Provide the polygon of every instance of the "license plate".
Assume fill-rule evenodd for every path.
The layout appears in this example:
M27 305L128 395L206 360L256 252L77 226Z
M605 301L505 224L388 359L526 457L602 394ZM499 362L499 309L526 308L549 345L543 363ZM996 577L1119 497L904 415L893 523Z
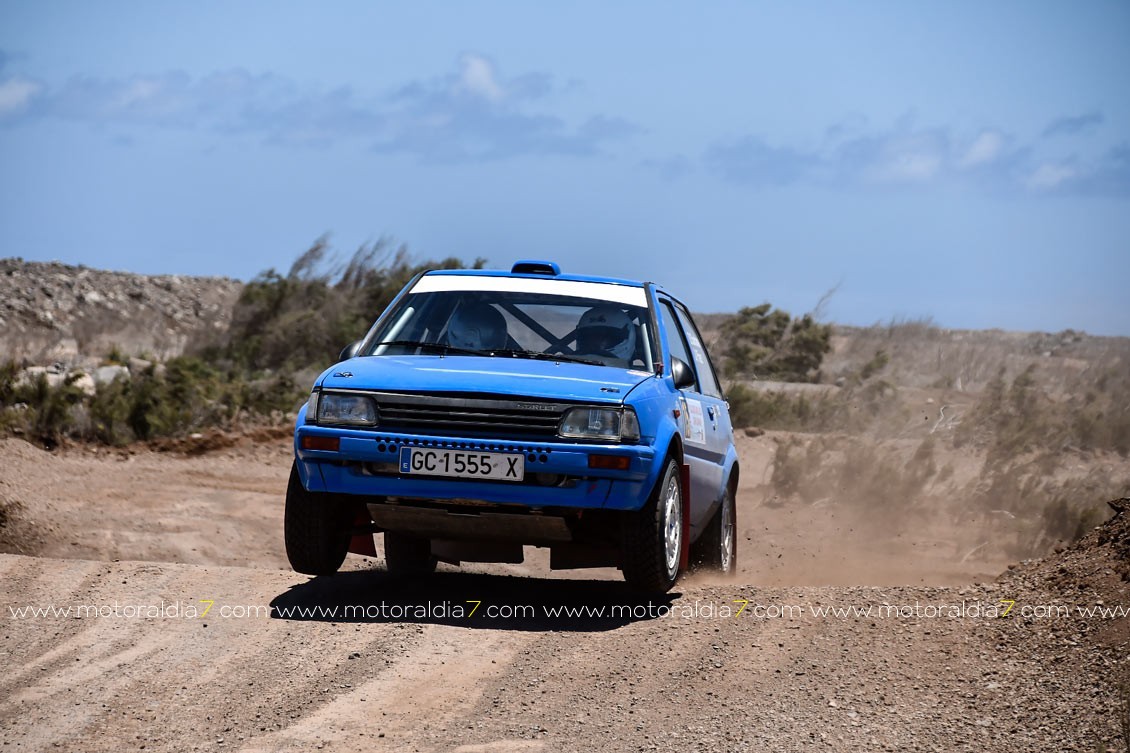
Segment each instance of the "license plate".
M503 453L486 453L457 450L414 448L405 447L400 450L400 472L406 474L515 481L523 481L525 456L521 454Z

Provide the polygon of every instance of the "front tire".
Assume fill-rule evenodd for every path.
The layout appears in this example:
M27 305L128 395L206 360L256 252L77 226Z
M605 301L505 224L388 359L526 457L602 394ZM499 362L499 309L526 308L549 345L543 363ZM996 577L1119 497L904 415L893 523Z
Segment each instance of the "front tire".
M325 493L310 492L303 487L295 462L292 466L286 497L284 517L284 532L285 546L289 562L295 571L309 575L328 575L336 573L344 561L350 543L350 529L354 516L352 510L333 496Z
M624 522L622 568L625 579L632 587L645 592L664 593L672 588L679 577L684 533L682 480L679 466L674 458L669 458L666 467L647 504L640 511L628 514Z
M430 539L418 537L387 530L384 534L384 543L386 567L389 573L408 577L428 575L436 570L437 558L432 555Z

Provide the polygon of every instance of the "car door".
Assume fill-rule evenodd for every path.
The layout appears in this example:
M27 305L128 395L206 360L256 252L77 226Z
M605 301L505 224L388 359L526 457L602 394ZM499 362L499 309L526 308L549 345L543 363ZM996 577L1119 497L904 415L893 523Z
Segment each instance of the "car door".
M695 384L682 390L684 459L690 470L690 523L695 536L720 498L722 466L726 455L718 453L718 437L723 411L719 409L720 397L703 393L704 383L699 375L689 337L679 320L676 304L669 299L660 298L660 315L666 334L666 347L670 354L681 359L694 371L696 378ZM701 347L701 342L692 328L694 339ZM711 371L709 384L716 384ZM728 419L725 424L728 430Z
M715 371L698 329L688 311L679 304L675 304L675 310L690 349L702 398L706 406L706 419L709 426L707 441L712 460L718 468L712 470L712 477L718 482L714 492L714 499L721 499L726 459L733 441L732 427L728 411L728 405L725 400Z

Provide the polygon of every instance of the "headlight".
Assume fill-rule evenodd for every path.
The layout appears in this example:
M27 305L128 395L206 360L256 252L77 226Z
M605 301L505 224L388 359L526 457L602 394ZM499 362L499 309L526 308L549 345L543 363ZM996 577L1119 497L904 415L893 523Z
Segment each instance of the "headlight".
M592 408L581 407L569 409L565 414L559 428L559 435L563 437L612 441L637 441L640 437L639 425L635 412L630 408Z
M369 396L332 393L322 393L316 401L317 423L344 424L364 426L377 426L377 408L375 400Z

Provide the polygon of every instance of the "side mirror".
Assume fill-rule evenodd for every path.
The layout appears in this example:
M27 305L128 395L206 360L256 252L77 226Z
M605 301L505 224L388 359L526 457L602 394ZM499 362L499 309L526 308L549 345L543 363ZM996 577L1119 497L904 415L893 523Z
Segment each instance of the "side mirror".
M345 347L339 355L339 361L344 361L355 357L360 348L362 341L358 340Z
M685 389L694 387L696 383L696 378L692 369L687 363L678 357L672 356L672 375L676 389Z

